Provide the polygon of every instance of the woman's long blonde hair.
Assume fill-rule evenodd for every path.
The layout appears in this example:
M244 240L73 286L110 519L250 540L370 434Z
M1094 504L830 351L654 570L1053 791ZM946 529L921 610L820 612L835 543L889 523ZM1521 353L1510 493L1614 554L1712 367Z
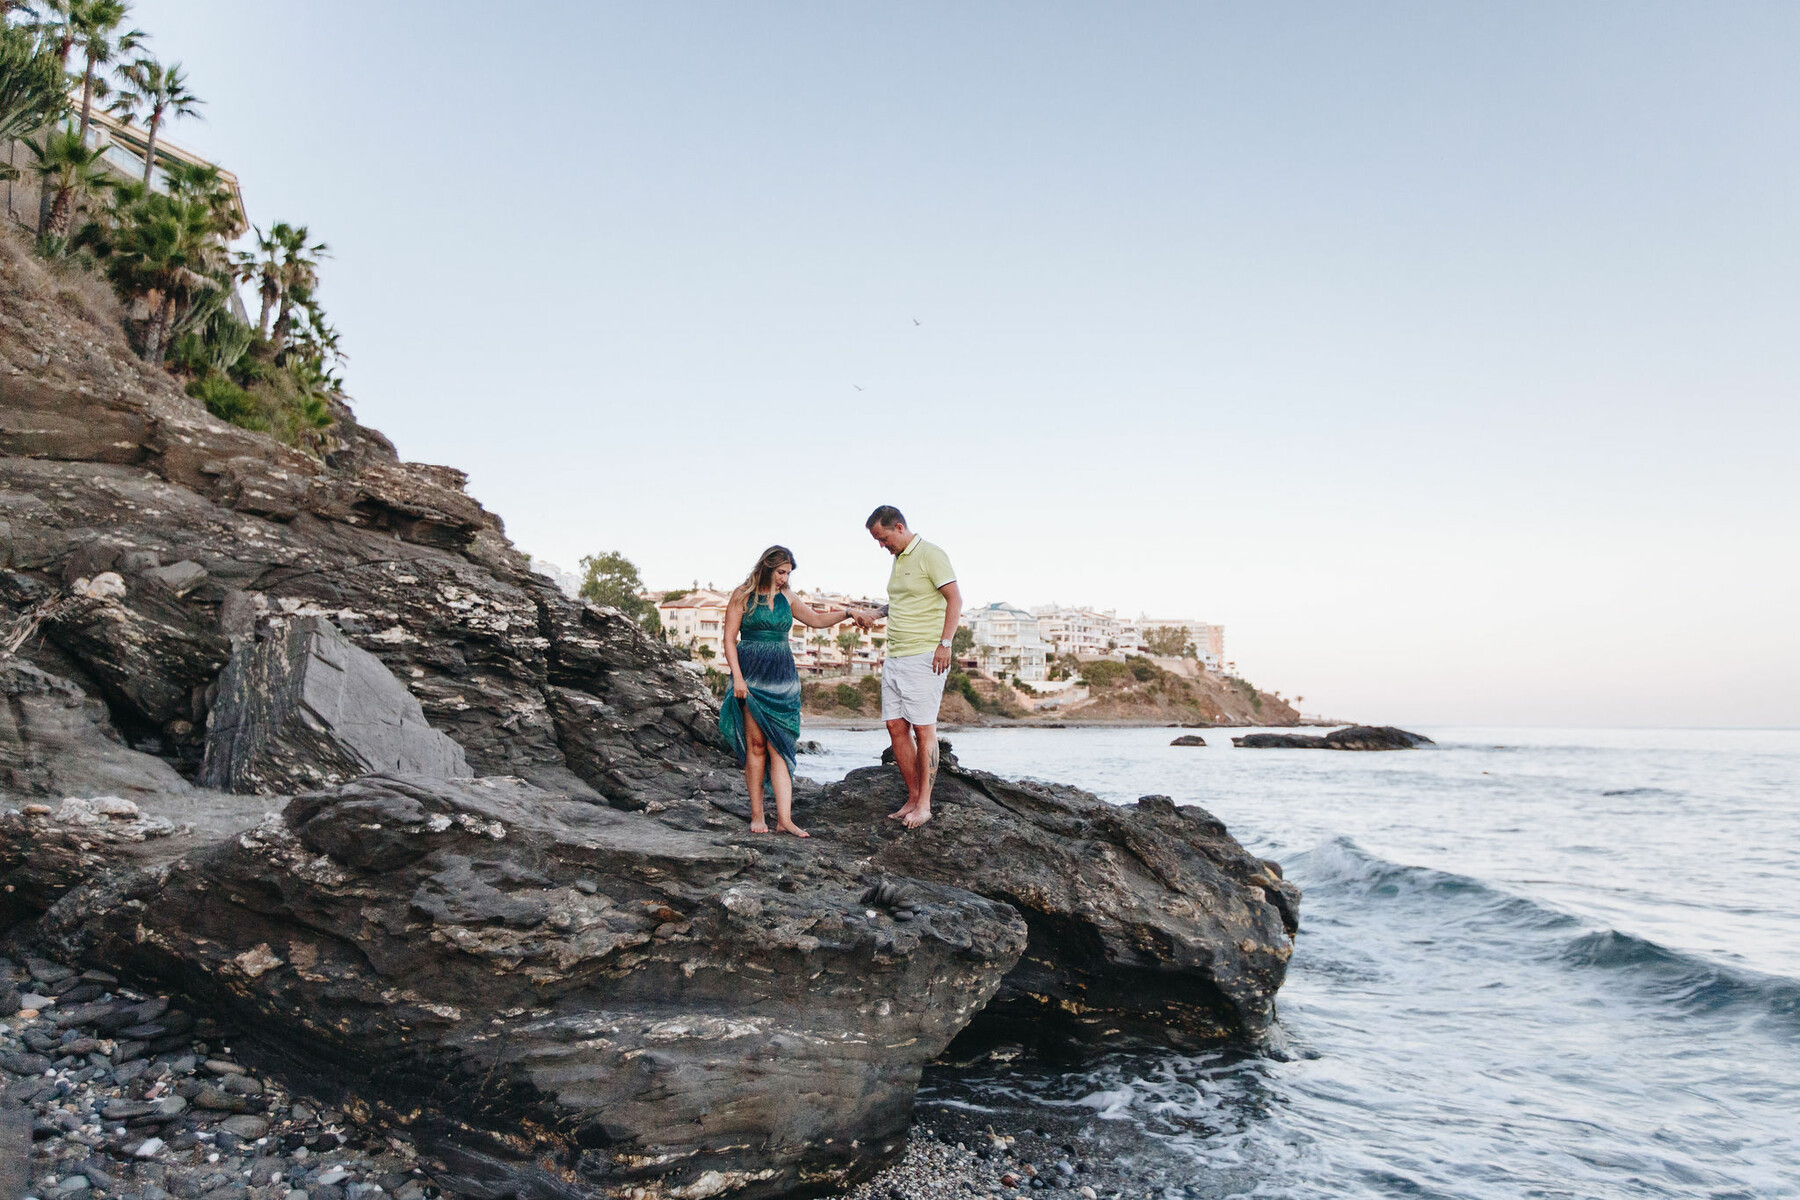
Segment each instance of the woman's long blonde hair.
M791 551L780 545L773 545L762 553L744 582L733 592L732 599L740 601L746 611L761 602L761 597L767 594L769 606L773 608L774 594L773 577L776 570L784 564L792 569L798 565Z

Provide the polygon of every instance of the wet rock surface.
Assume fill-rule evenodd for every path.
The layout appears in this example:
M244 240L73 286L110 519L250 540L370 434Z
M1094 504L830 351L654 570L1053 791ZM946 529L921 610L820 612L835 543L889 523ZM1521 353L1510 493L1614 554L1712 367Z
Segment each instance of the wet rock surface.
M1321 736L1290 734L1258 733L1232 738L1234 746L1245 748L1293 748L1361 751L1399 750L1434 744L1428 737L1393 727L1352 726Z

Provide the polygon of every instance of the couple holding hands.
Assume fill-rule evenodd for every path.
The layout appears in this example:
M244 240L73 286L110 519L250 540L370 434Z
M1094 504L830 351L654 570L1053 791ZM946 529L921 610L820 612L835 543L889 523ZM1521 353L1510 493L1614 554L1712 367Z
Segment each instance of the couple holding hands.
M750 797L752 832L768 832L763 805L765 771L776 800L777 831L808 837L792 820L793 771L800 730L801 687L788 641L793 623L824 629L849 620L867 630L878 617L887 617L886 654L882 669L882 713L907 790L907 803L889 816L914 829L931 819L931 796L940 758L935 728L962 603L954 572L944 551L909 530L899 509L884 504L864 524L874 539L895 558L888 584L889 604L876 609L814 608L795 596L788 582L796 561L786 547L770 546L729 600L723 638L733 689L720 708L720 731L744 768Z

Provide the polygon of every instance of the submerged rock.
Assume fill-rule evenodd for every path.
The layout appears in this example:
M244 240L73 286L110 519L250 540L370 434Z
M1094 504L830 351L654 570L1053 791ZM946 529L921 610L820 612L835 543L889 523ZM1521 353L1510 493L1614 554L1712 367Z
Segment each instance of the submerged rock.
M233 792L289 793L377 772L462 779L472 775L460 746L426 723L420 704L376 657L354 645L327 619L313 615L275 626L264 640L240 645L220 678L219 693L209 717L201 784Z
M909 883L910 921L864 905L875 872L823 845L672 827L652 817L557 797L518 781L373 777L294 799L282 818L148 872L110 874L67 896L40 922L39 940L78 961L104 963L187 990L247 1025L265 1045L406 1121L421 1145L448 1165L440 1177L475 1195L624 1193L776 1195L798 1187L846 1187L901 1147L919 1072L993 995L1026 946L1026 924L1009 907L939 882Z
M1170 746L1175 747L1205 747L1206 743L1203 737L1196 735L1180 735L1171 741Z
M1322 736L1291 734L1259 733L1232 738L1234 746L1245 748L1295 748L1364 751L1396 750L1434 744L1428 737L1390 726L1375 727L1351 726Z

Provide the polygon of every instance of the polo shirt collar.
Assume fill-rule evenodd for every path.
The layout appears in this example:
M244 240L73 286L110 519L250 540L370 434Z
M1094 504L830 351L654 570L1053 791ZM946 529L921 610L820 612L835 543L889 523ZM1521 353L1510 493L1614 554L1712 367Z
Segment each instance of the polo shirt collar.
M922 536L915 533L907 545L900 553L899 557L904 557L911 554L922 542Z

